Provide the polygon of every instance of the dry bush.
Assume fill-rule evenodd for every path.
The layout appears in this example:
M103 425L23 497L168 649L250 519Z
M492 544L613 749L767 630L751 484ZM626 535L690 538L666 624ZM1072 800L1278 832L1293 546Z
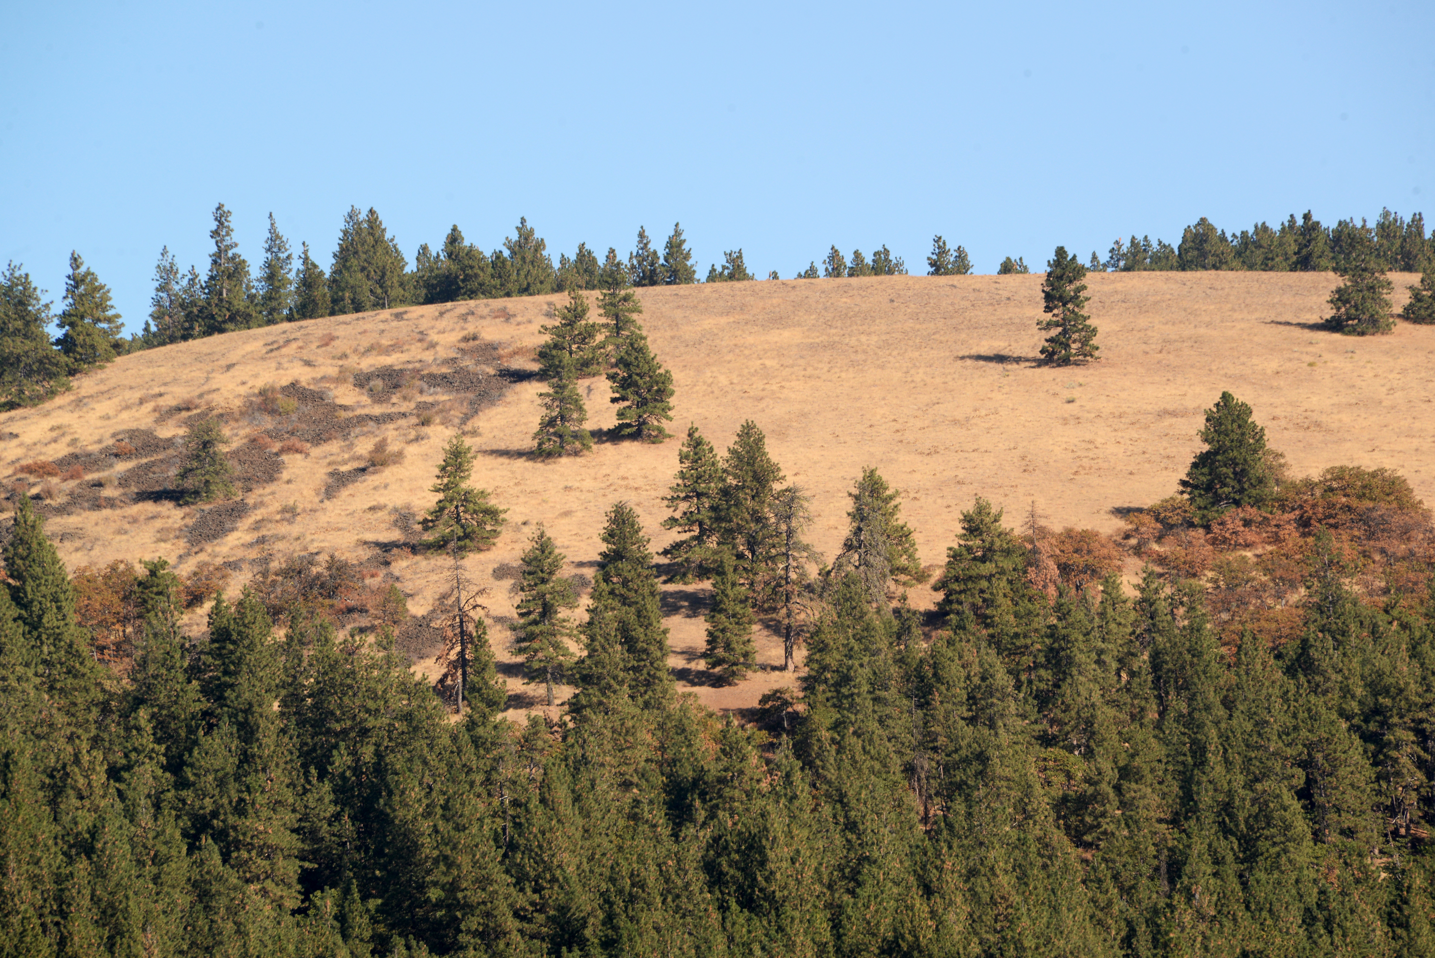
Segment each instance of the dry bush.
M337 336L332 332L328 332L319 339L316 344L316 348L325 348L337 341Z
M75 464L63 472L60 477L62 481L74 481L83 479L85 474L83 469L79 464Z
M51 478L60 476L60 470L53 461L43 460L36 460L19 465L17 472L37 478Z
M75 614L77 623L89 632L95 656L100 660L117 666L132 657L136 640L143 618L137 592L138 572L129 562L116 560L102 571L86 565L75 572L72 581L75 597Z
M508 362L514 360L535 360L537 355L535 347L528 345L514 345L497 350L496 356L502 362Z
M135 454L136 450L134 446L125 441L120 440L115 443L113 455L117 457L122 457Z
M270 415L279 415L286 416L295 413L298 409L298 402L294 398L282 395L278 386L271 383L259 388L257 405L264 412Z
M1121 541L1130 543L1134 554L1139 557L1147 556L1163 532L1160 524L1146 509L1121 516L1122 520L1127 527L1121 534Z
M1173 495L1159 501L1146 509L1146 513L1165 530L1169 530L1192 527L1195 525L1194 512L1188 499L1180 495Z
M1117 545L1107 536L1094 530L1067 527L1060 532L1046 536L1042 544L1045 554L1054 564L1061 582L1080 592L1121 568L1123 556Z
M335 616L366 608L365 598L367 591L363 586L360 567L331 553L322 567L312 555L293 555L275 568L266 560L262 568L254 577L251 584L275 623L285 627L297 618L322 618L333 620Z
M230 571L223 566L210 561L205 560L198 563L189 575L182 577L182 598L185 609L192 609L208 601L218 594L230 578Z
M48 478L41 483L39 490L40 495L46 502L54 502L57 498L59 494L59 488L53 478Z
M1195 580L1203 578L1211 567L1216 557L1216 553L1202 532L1192 529L1180 529L1161 539L1162 551L1153 555L1152 562L1181 578Z
M283 454L300 454L307 455L310 449L309 445L303 441L297 438L288 438L281 443L278 448L279 452Z
M368 467L375 470L399 463L404 460L404 452L400 449L390 449L387 436L378 439L365 457Z
M265 451L270 451L274 449L276 444L272 438L266 434L262 433L256 433L249 438L248 442L253 445Z
M1209 541L1218 549L1248 549L1266 544L1267 538L1265 532L1270 517L1256 508L1249 506L1241 506L1227 512L1210 525Z

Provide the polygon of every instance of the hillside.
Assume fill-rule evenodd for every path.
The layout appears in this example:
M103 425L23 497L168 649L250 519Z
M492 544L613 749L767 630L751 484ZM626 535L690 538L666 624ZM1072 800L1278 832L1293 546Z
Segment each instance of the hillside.
M652 347L676 379L674 435L693 422L722 451L744 419L757 421L787 476L814 496L814 544L830 558L845 532L846 493L864 466L873 465L897 489L925 563L937 566L976 494L1005 507L1012 526L1034 506L1048 525L1116 529L1115 508L1144 505L1171 493L1194 453L1203 410L1226 388L1247 402L1296 475L1339 464L1397 468L1425 501L1434 503L1435 329L1399 325L1393 335L1359 340L1314 330L1335 280L1329 273L1126 273L1088 277L1102 362L1073 370L1035 369L1041 276L908 277L725 284L638 290ZM72 390L43 407L0 415L0 475L12 500L22 490L39 497L51 536L71 569L166 556L185 574L207 561L228 566L232 592L268 557L331 552L370 568L374 583L397 581L414 615L426 617L452 580L451 562L407 550L412 518L426 509L443 442L461 428L479 453L474 477L509 514L497 548L466 560L468 578L490 589L491 637L501 662L512 662L503 621L514 613L506 572L541 521L567 556L573 573L591 572L606 509L620 499L635 505L657 550L668 541L661 500L677 467L678 438L659 446L602 442L586 457L545 464L528 458L542 384L527 376L547 313L561 296L405 308L248 331L136 354L79 379ZM199 510L177 506L168 486L187 421L212 414L223 417L246 489L240 504ZM718 708L746 705L792 677L764 669L732 691L706 687L700 661L706 588L671 587L665 598L675 668L684 687ZM613 424L606 381L585 381L591 428ZM512 666L504 669L517 707L533 702ZM763 666L780 665L780 646L771 638L758 643ZM371 466L368 453L382 440L396 462ZM1416 276L1395 275L1397 309ZM918 588L912 602L930 607L931 593Z

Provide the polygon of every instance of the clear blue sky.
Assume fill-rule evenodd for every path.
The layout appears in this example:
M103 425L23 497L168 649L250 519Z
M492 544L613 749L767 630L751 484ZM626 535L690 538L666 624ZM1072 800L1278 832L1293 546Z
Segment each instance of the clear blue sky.
M160 247L204 271L215 203L231 208L241 252L257 267L270 211L296 250L304 239L327 269L345 210L375 206L410 260L422 241L437 247L453 222L485 250L495 248L525 215L555 256L579 244L628 253L641 223L659 243L680 220L702 273L728 249L742 247L750 270L789 278L836 243L845 253L886 244L920 274L934 233L967 247L978 272L992 272L1006 254L1040 267L1059 243L1085 257L1132 231L1177 242L1183 226L1204 215L1228 231L1311 209L1323 221L1426 209L1435 189L1435 10L1431 2L995 3L649 4L135 3L21 3L6 11L0 39L0 260L20 261L58 304L72 248L110 285L130 330L144 324Z

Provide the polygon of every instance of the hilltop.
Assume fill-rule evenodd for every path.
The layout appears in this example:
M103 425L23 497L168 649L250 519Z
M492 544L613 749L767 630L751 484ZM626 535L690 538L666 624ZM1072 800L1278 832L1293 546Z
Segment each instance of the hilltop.
M1315 329L1336 279L1328 273L1096 273L1087 278L1102 361L1073 369L1036 369L1041 276L884 277L830 281L770 281L638 289L653 350L675 376L675 435L692 422L722 451L744 419L758 423L785 475L814 496L814 544L830 559L846 530L847 493L864 466L874 466L899 491L924 564L939 566L975 496L989 497L1015 527L1033 506L1046 525L1118 529L1117 511L1169 496L1196 450L1203 411L1225 389L1247 402L1297 476L1337 464L1396 468L1426 502L1435 501L1435 452L1428 437L1435 398L1435 330L1400 324L1393 335L1356 340ZM601 441L591 455L547 464L528 458L542 386L530 373L557 295L400 308L240 332L137 353L77 379L73 389L41 407L0 415L0 476L12 501L22 490L38 497L51 536L71 569L165 556L187 575L207 564L228 570L231 592L263 566L299 554L335 554L363 567L371 585L395 582L419 622L429 622L453 575L451 561L412 553L413 521L427 506L442 444L459 430L478 451L474 479L509 513L498 547L465 560L466 577L489 590L490 635L501 663L513 661L504 624L513 617L512 569L538 523L544 523L578 576L592 571L605 511L617 500L632 502L657 550L665 544L663 497L677 468L678 438L658 446ZM245 491L238 502L216 507L181 508L168 486L188 421L211 415L222 417ZM714 706L752 705L764 690L794 682L790 675L765 668L731 691L706 686L700 660L707 587L667 587L665 607L680 684ZM582 382L593 428L613 425L605 379ZM410 648L419 669L431 669L434 633L420 629ZM511 664L503 669L518 707L533 702ZM761 665L781 666L777 641L759 640ZM1393 275L1398 309L1416 276ZM918 587L912 603L930 608L932 593Z

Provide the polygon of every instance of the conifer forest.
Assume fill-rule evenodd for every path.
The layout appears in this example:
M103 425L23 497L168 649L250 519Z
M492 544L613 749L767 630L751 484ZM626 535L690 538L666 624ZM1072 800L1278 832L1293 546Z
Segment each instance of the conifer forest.
M141 334L125 339L107 289L76 253L58 316L17 264L0 282L0 411L40 405L118 355L256 327L414 304L560 293L533 359L542 412L524 455L536 470L596 453L585 402L602 383L617 420L600 440L668 451L672 476L660 526L624 500L607 508L589 576L564 576L565 544L541 520L519 528L461 432L445 444L409 543L451 579L437 681L418 677L400 646L409 616L399 588L370 589L346 559L290 557L236 587L154 556L104 568L68 568L46 526L46 504L15 488L0 540L0 956L349 956L746 956L1435 956L1435 523L1399 471L1345 464L1296 475L1252 408L1231 390L1207 397L1199 449L1165 499L1121 509L1119 533L1050 528L967 487L951 492L959 527L937 563L924 567L903 497L877 460L852 479L839 549L823 556L811 544L812 500L752 419L730 436L711 436L673 415L680 388L644 329L639 287L699 282L680 224L661 246L640 229L634 252L551 256L527 221L493 253L469 244L458 229L408 262L375 211L350 210L327 273L304 243L297 258L272 217L261 269L251 272L219 205L207 274L160 254L153 309ZM1174 246L1131 236L1088 264L1058 245L1032 312L1044 366L1100 365L1102 314L1084 296L1087 272L1161 270L1336 271L1325 332L1364 336L1394 329L1386 270L1424 274L1398 319L1435 323L1435 244L1421 220L1384 212L1374 226L1296 219L1228 234L1201 218ZM755 632L779 636L785 685L725 715L678 688L660 592L674 582L704 586L705 665L715 685L737 684L756 669ZM235 498L234 439L217 419L192 417L168 498L177 507ZM498 542L521 542L514 622L494 622L460 567ZM908 268L885 247L845 254L835 246L796 278L899 275ZM491 647L508 632L536 704L515 721ZM969 255L937 235L927 265L935 277L970 273ZM709 269L705 282L756 281L737 249ZM376 469L400 454L379 439L367 455ZM297 393L272 390L257 400L279 408Z

